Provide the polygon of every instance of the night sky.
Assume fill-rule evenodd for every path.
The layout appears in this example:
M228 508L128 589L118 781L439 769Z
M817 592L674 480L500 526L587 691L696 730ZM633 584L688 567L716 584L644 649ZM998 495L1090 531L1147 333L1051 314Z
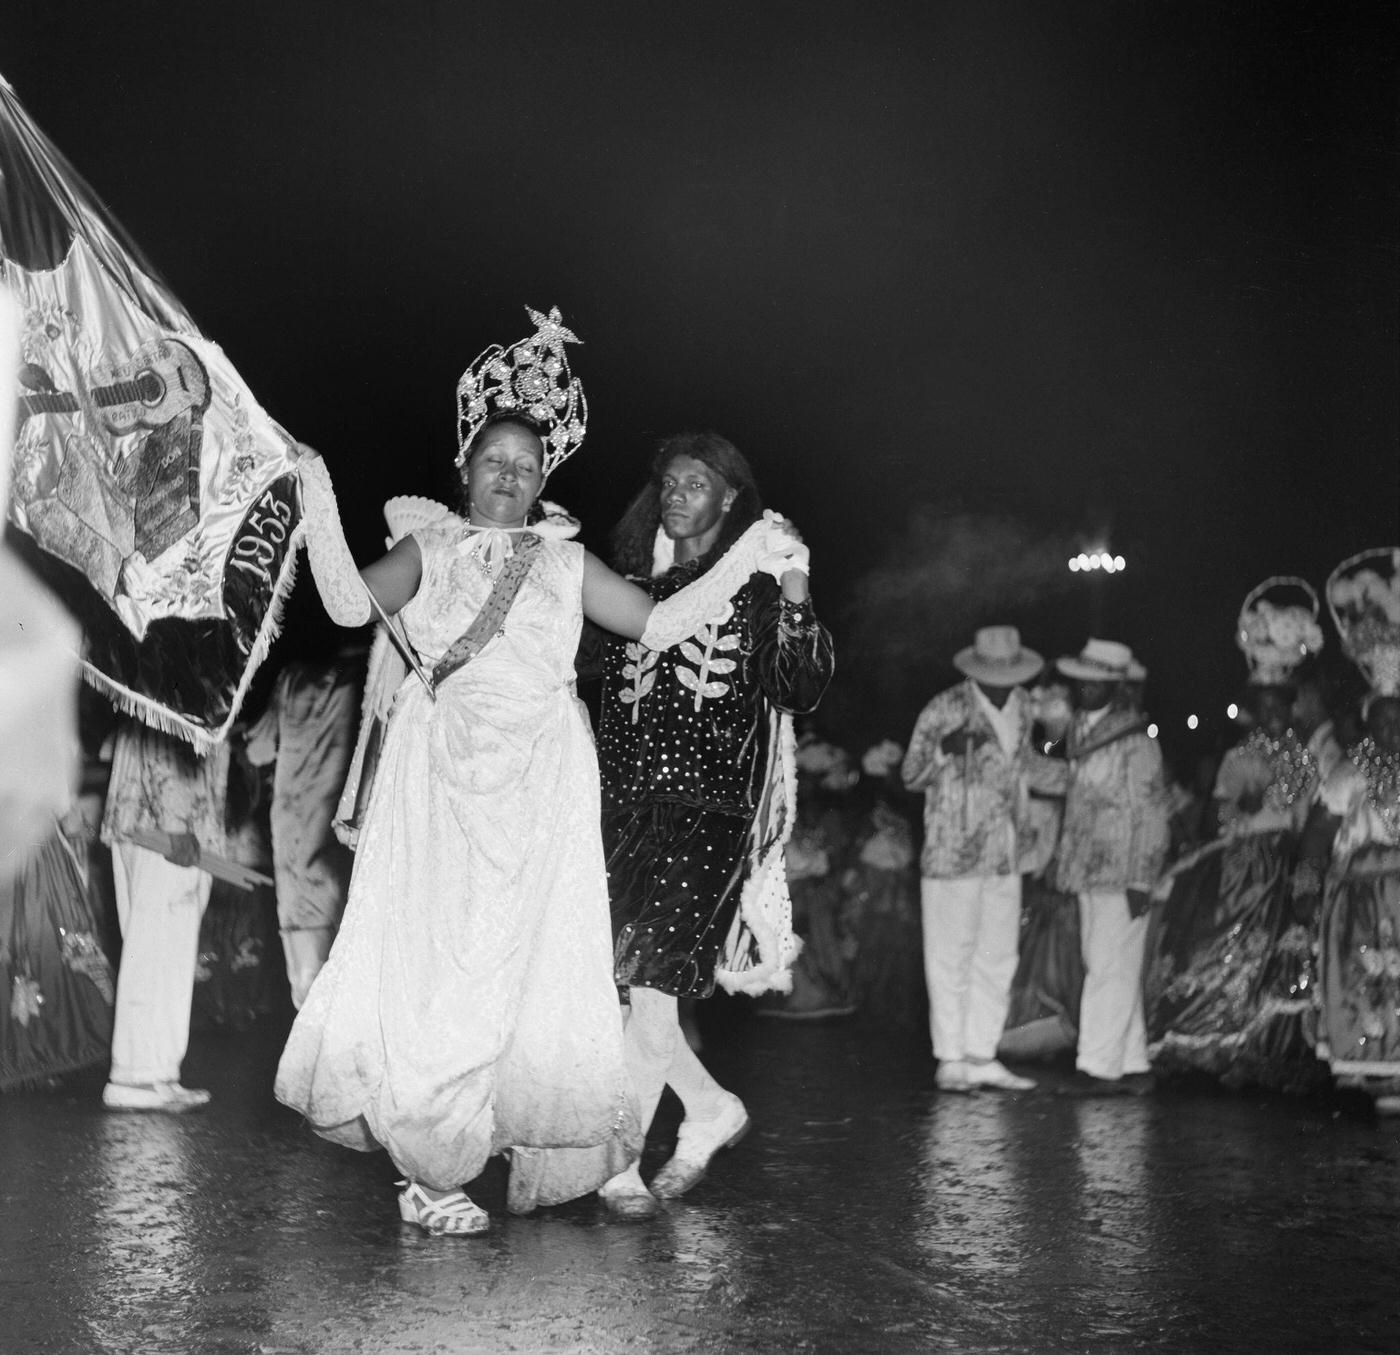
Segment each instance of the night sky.
M978 624L1009 618L1047 655L1078 650L1098 607L1102 632L1133 644L1153 671L1148 701L1170 731L1199 709L1213 738L1245 672L1230 635L1242 595L1267 574L1298 571L1318 585L1345 554L1400 539L1400 380L1395 5L1158 3L635 5L9 3L0 66L31 113L112 208L277 419L328 457L354 546L367 559L383 539L380 503L394 492L450 494L457 374L485 345L525 335L523 305L558 306L585 344L570 355L591 401L589 444L550 483L597 549L644 472L655 437L688 425L718 428L750 455L770 503L795 518L813 546L815 592L843 644L827 720L838 735L905 738L918 704L953 676L945 661ZM1094 585L1066 570L1067 556L1102 543L1128 558L1127 572ZM293 629L314 622L314 601L299 595Z

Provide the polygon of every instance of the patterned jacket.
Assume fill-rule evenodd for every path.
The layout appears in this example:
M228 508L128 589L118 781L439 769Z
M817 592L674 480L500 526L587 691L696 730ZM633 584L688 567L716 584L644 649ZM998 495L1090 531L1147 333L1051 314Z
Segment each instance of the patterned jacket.
M1169 840L1169 807L1159 746L1144 732L1145 718L1134 713L1110 711L1091 727L1084 713L1076 715L1068 733L1069 778L1064 819L1055 867L1056 887L1069 893L1152 889L1165 863Z
M1022 687L1011 690L1005 709L1017 731L1013 753L1004 751L970 679L933 697L918 717L902 767L903 784L910 790L923 790L925 835L920 871L926 878L960 878L1020 873L1035 852L1036 826L1029 811L1028 784L1039 780L1041 759L1031 752L1031 719L1028 696ZM940 748L943 737L964 729L984 736L983 742L965 755L949 756Z
M101 834L102 842L111 845L139 832L190 833L196 837L202 851L221 856L227 851L225 808L229 768L229 747L221 742L201 758L184 742L128 718L117 730Z

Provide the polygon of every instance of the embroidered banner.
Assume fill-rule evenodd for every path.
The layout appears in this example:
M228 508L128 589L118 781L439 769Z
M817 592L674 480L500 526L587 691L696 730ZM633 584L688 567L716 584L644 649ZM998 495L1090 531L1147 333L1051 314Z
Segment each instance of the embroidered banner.
M292 584L300 517L292 439L263 411L220 349L202 335L98 201L26 115L9 87L0 80L0 271L22 310L19 394L8 517L21 534L10 538L79 620L84 632L83 675L123 709L202 748L223 739L276 632L278 605Z

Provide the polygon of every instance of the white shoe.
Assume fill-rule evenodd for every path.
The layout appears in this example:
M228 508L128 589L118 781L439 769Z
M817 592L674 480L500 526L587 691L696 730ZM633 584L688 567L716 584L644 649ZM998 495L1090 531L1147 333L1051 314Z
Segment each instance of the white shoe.
M399 1185L405 1187L398 1195L400 1215L403 1222L416 1224L432 1236L466 1236L484 1234L489 1228L489 1215L458 1189L434 1200L417 1182L401 1181Z
M970 1062L965 1065L968 1081L973 1088L980 1087L1011 1091L1028 1091L1036 1086L1034 1080L1014 1074L998 1061L994 1059L984 1062Z
M972 1090L973 1085L969 1077L969 1064L960 1060L945 1060L939 1062L935 1077L936 1086L943 1091L955 1093L966 1093Z
M203 1107L210 1101L211 1095L207 1090L187 1088L176 1082L165 1082L137 1085L109 1081L104 1088L103 1103L107 1109L116 1110L182 1113Z
M609 1215L620 1221L645 1221L657 1217L662 1211L660 1203L642 1181L636 1163L607 1182L598 1190L598 1194Z
M675 1153L656 1175L651 1184L651 1191L659 1199L669 1199L683 1195L703 1178L714 1155L722 1149L733 1147L747 1134L752 1124L743 1102L731 1093L725 1093L725 1103L719 1115L697 1123L688 1117L682 1123L678 1133Z

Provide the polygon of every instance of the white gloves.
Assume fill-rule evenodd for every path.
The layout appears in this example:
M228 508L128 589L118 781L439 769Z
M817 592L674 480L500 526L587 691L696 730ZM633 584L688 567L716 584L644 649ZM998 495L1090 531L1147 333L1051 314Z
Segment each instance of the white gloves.
M766 510L764 515L765 533L764 545L765 553L758 562L757 570L771 575L779 581L786 572L796 571L806 575L810 574L810 550L794 533L786 519L771 510Z
M330 475L323 459L311 451L298 460L298 471L302 493L308 557L322 603L331 619L341 626L357 627L371 620L371 606L366 588L345 539Z

